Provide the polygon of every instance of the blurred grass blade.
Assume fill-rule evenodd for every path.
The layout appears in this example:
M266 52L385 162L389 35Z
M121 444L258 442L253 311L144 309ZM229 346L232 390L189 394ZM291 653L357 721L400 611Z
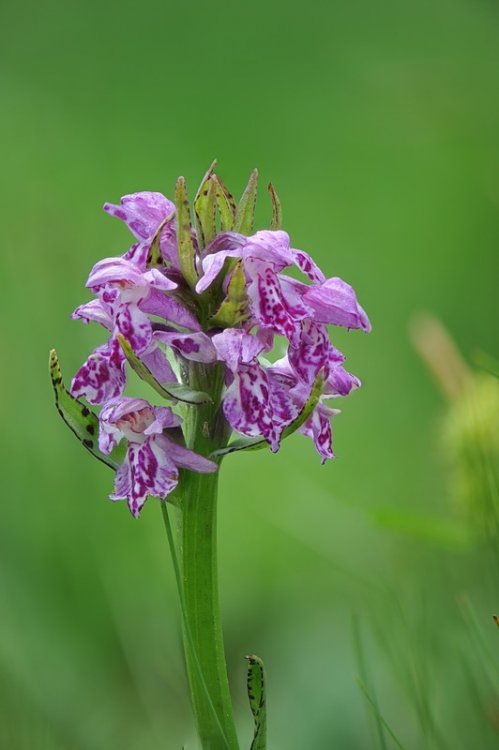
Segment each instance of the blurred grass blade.
M220 306L210 320L211 325L222 328L231 327L246 320L249 316L248 301L246 290L246 281L242 264L239 260L236 265L232 273L227 289L227 294Z
M249 655L245 657L248 661L247 682L247 688L250 706L254 718L255 726L255 731L250 750L266 750L267 722L267 718L265 688L265 672L263 662L257 655Z
M276 192L272 183L269 183L268 188L271 197L272 203L272 213L271 230L277 230L281 229L282 225L282 211L281 204Z
M216 199L221 219L221 231L231 231L233 228L236 212L236 203L234 198L222 181L216 174L213 176L216 186Z
M235 231L247 235L251 234L253 228L258 182L258 171L256 168L251 174L249 180L237 207L233 229Z
M192 234L192 227L189 204L184 177L179 177L177 182L176 189L175 201L177 209L177 242L180 266L184 277L190 287L194 287L198 279L197 272L195 266L195 249Z
M354 614L352 618L352 624L354 647L356 659L360 677L360 682L365 688L364 698L367 700L368 687L369 683L366 663L364 655L364 650L360 627L359 618ZM387 750L384 728L378 708L376 693L373 691L373 697L370 701L369 705L370 713L373 717L375 722L379 748L382 750Z
M122 334L118 333L117 336L123 351L131 367L142 380L147 383L160 395L167 400L180 401L191 404L198 404L210 402L211 400L210 396L206 393L194 390L185 385L178 383L170 383L160 384L142 360L136 355L127 339Z
M319 373L315 381L308 399L297 418L283 430L281 440L287 438L303 425L316 407L322 392L324 380L322 373ZM268 447L268 443L262 438L245 438L236 439L225 448L215 451L210 456L210 458L217 458L235 452L243 450L249 451L262 449Z
M368 704L376 719L385 729L399 750L404 750L403 746L379 711L375 702L371 697L365 685L360 678L356 679L357 684Z
M86 406L80 401L72 396L63 384L62 374L56 351L51 349L49 357L49 368L52 385L54 390L56 407L61 417L82 444L91 454L114 470L118 468L124 457L125 449L124 445L117 446L110 454L105 454L100 451L98 445L99 424L98 417Z
M213 174L216 165L216 161L214 161L205 176L199 188L194 201L194 207L198 231L198 237L199 249L203 249L216 235L216 225L215 221L216 203L216 183Z

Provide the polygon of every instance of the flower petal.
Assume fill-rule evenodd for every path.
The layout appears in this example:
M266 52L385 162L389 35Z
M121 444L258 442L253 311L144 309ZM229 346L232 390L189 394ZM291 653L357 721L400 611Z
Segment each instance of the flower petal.
M265 370L258 364L247 365L240 364L233 381L227 390L223 402L223 409L227 420L234 429L249 437L262 435L271 447L272 451L277 451L279 447L280 432L273 417L268 378Z
M176 465L168 456L155 437L149 438L142 444L130 443L128 450L128 466L129 474L128 481L124 478L119 487L115 485L115 492L110 497L114 499L127 498L130 511L134 517L138 517L148 495L164 498L175 488L178 482L178 471Z
M222 269L226 259L230 257L236 258L241 257L242 253L240 249L234 248L236 249L221 250L215 253L211 253L205 256L202 261L203 275L196 284L196 291L199 295L210 286Z
M153 344L149 348L147 352L141 354L141 359L157 381L161 384L176 382L177 378L164 352L155 344L153 340ZM153 333L153 339L157 335Z
M306 383L312 384L322 368L327 366L329 361L329 351L330 345L327 331L324 325L314 323L313 321L307 320L302 322L302 328L298 346L290 346L288 351L289 363L302 381Z
M94 299L76 308L71 317L74 319L82 319L86 323L92 321L98 323L107 329L112 331L113 325L113 321L111 316L102 303L100 299Z
M262 230L249 237L243 251L243 256L246 262L247 259L258 260L271 265L273 269L277 272L288 266L292 265L294 261L293 252L291 251L289 235L285 232L281 230Z
M326 280L323 284L310 286L304 293L303 300L313 311L315 320L319 322L342 326L348 329L361 329L368 332L372 329L367 315L358 302L353 288L341 279L335 277Z
M201 330L201 325L192 312L170 295L166 295L154 288L150 290L149 296L140 303L140 308L143 312L160 317L176 325L190 330L197 331Z
M296 266L310 279L315 282L320 283L324 282L326 278L322 271L308 254L302 250L292 249L293 259Z
M92 353L73 378L71 386L71 394L76 397L85 397L91 404L101 404L119 396L122 392L126 383L124 364L124 357L117 341L113 339L106 344L98 348Z
M279 278L270 264L263 263L259 260L247 259L244 266L248 286L247 290L253 315L263 327L270 328L275 332L295 341L299 338L300 326L299 321L308 316L309 310L295 299L288 301L281 288Z
M211 473L217 471L218 467L216 463L206 458L187 448L176 443L165 436L166 435L162 435L155 438L158 445L162 447L172 461L177 465L181 467L202 473Z
M236 372L240 363L248 364L255 361L257 357L264 348L264 343L256 337L240 329L228 328L212 337L212 341L216 349L218 359L226 363L231 371Z
M330 421L331 416L338 414L337 410L328 409L320 404L311 416L298 431L313 439L317 451L321 457L321 463L324 463L327 459L331 459L335 458L332 447L332 433Z
M154 416L155 418L153 422L144 430L144 434L147 435L162 434L164 429L176 427L180 425L182 420L178 415L174 414L169 407L153 407Z
M175 210L175 204L158 192L145 191L122 196L120 205L104 203L104 210L111 215L118 217L126 223L138 240L152 238L162 221Z
M152 325L150 320L147 315L138 308L136 304L132 303L127 303L119 306L115 317L115 324L116 328L130 343L135 352L139 354L145 350L150 345L152 338Z
M187 359L199 362L210 363L216 361L217 357L217 352L211 340L205 333L199 332L184 334L173 332L168 332L158 331L154 333L154 338L176 349Z

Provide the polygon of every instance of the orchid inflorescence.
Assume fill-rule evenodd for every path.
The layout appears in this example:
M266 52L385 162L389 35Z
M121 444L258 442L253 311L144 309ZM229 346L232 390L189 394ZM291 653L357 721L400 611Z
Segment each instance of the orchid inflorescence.
M282 438L297 430L312 439L322 461L333 457L330 418L338 412L325 403L360 386L359 380L344 368L345 356L330 343L327 324L370 331L370 323L351 286L339 278L327 278L306 252L292 248L288 234L280 229L281 207L273 186L269 186L273 209L272 228L252 234L258 175L254 171L238 205L211 166L194 200L194 226L183 177L177 181L175 203L157 192L141 192L123 196L119 205L105 203L105 211L125 222L137 241L122 256L103 259L92 268L86 285L96 297L76 309L72 318L98 323L110 333L107 342L96 348L74 376L69 393L63 387L56 355L52 353L52 374L60 414L93 453L117 470L112 500L126 499L133 516L138 516L149 494L164 499L179 483L179 468L200 472L216 472L221 456L232 451L269 445L275 453ZM210 455L199 455L186 438L181 413L218 398L222 399L216 420L219 439ZM128 365L174 407L153 405L144 399L124 396ZM192 369L221 371L224 385L216 394L198 390L193 386ZM285 337L286 355L272 362L273 348L283 348L281 337ZM80 399L102 407L98 419ZM301 280L282 272L293 265L301 274ZM232 430L240 436L231 443L228 439ZM215 425L206 424L206 430L215 432Z

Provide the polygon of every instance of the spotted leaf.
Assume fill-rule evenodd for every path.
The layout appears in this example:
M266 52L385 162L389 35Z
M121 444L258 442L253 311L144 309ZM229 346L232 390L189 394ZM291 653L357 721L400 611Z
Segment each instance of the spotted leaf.
M251 174L249 180L237 207L233 228L233 231L248 235L252 234L256 202L258 179L258 171L256 168Z
M195 248L192 235L192 228L189 203L184 178L179 176L177 183L175 200L177 209L177 239L178 253L181 270L184 277L189 286L194 287L198 279L195 264Z
M282 225L282 211L281 204L276 192L272 183L269 183L268 188L271 197L272 203L272 213L271 230L280 230Z
M89 452L112 469L116 470L123 461L125 450L125 445L117 446L111 453L105 454L100 451L98 446L99 424L98 417L81 401L73 397L64 386L60 364L55 350L51 350L49 358L49 368L52 385L54 390L56 407L62 419Z
M244 657L248 660L247 683L247 688L250 706L254 719L255 726L254 731L254 737L251 745L250 750L266 750L267 720L265 688L265 672L263 662L258 656L252 655Z
M238 262L233 271L227 289L227 295L216 312L210 320L211 326L223 328L232 327L242 322L247 319L249 315L248 300L246 292L246 281L243 268L241 262Z
M194 207L198 232L198 241L200 245L200 249L204 248L216 235L216 225L215 221L216 211L216 191L217 189L213 171L216 165L216 161L214 161L204 178L199 188L194 201Z
M222 181L216 174L213 178L215 180L216 186L216 199L221 221L221 231L223 232L232 230L236 214L236 203L234 198Z

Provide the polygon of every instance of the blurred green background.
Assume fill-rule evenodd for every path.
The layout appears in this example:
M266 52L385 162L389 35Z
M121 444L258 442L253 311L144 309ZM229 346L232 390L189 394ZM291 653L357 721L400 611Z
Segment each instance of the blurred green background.
M159 508L151 501L137 523L123 506L106 501L113 476L83 451L55 414L46 367L48 349L56 345L67 380L103 333L69 320L72 309L89 297L83 286L92 263L103 256L123 253L130 243L126 229L101 211L102 204L137 190L159 190L171 196L177 176L184 173L192 194L212 158L218 157L220 174L237 195L254 165L261 170L260 226L267 226L271 208L263 186L271 179L277 187L294 245L310 251L327 273L353 283L374 325L372 335L338 332L334 339L365 386L345 402L334 426L337 460L321 467L309 441L296 435L279 453L232 456L224 463L220 508L221 586L230 674L243 747L249 747L252 724L246 699L244 653L259 653L269 670L270 750L316 750L397 747L387 732L369 718L373 702L404 748L493 748L499 743L499 634L490 615L499 610L497 538L471 530L484 525L484 503L497 501L489 474L463 459L477 432L462 433L409 339L409 320L422 309L442 319L469 360L482 351L497 357L499 206L499 9L491 0L407 0L289 3L281 2L68 2L2 2L0 31L2 204L4 248L1 254L4 363L0 377L2 484L0 536L0 747L12 750L196 749L181 655L177 599ZM477 406L478 419L492 422L476 451L494 464L494 396Z

